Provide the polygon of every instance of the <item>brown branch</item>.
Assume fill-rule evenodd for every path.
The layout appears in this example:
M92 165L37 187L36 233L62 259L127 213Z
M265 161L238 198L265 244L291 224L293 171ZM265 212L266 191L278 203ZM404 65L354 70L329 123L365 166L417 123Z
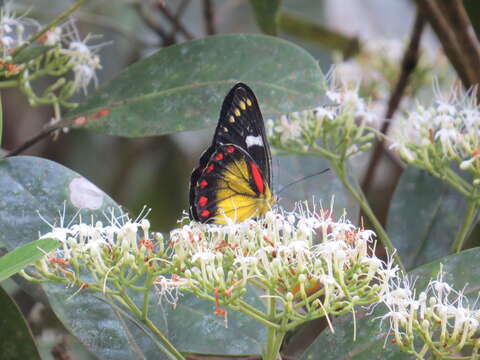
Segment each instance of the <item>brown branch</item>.
M41 140L46 137L50 134L60 129L58 125L52 125L44 129L39 133L22 144L15 148L11 150L6 154L1 158L5 158L17 155L21 153Z
M441 8L444 15L448 20L451 28L454 32L457 39L457 43L461 49L462 58L468 63L467 72L468 70L472 84L480 84L480 45L474 31L473 26L461 0L445 0L439 2Z
M167 7L163 7L159 3L158 8L163 15L172 23L174 30L174 34L178 31L182 33L188 40L190 40L194 39L194 35L184 26L180 19L180 15L179 17L178 14L174 15L171 10Z
M471 77L472 70L469 70L469 65L465 60L455 34L439 6L438 3L442 1L432 0L416 0L417 5L426 19L430 24L435 32L444 49L446 55L454 67L464 86L467 88L471 87L474 82Z
M190 2L190 0L182 0L182 1L178 7L175 16L175 21L173 25L173 27L170 33L170 37L174 39L175 35L179 30L178 25L179 27L179 20L183 14Z
M204 0L204 13L206 32L207 35L212 35L216 33L215 24L214 11L214 7L211 0Z
M155 18L152 12L145 6L140 2L135 5L137 11L143 19L147 26L151 28L162 40L164 44L169 44L172 42L172 38L163 28Z
M395 112L398 108L408 85L408 81L418 62L421 37L425 27L425 19L419 10L416 17L412 30L409 42L402 60L401 71L398 78L389 100L384 122L381 128L382 134L386 134L391 124L391 120ZM362 188L365 194L367 194L372 184L377 166L378 166L384 150L384 140L380 138L375 147L362 183Z

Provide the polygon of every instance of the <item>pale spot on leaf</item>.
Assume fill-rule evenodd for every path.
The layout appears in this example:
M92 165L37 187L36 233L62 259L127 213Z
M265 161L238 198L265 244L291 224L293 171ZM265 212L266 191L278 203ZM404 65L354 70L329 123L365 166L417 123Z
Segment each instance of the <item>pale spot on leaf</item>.
M91 182L84 178L79 177L72 180L69 185L70 195L70 200L72 204L76 207L80 209L87 208L85 209L95 210L100 208L103 203L103 199L104 195L102 191Z

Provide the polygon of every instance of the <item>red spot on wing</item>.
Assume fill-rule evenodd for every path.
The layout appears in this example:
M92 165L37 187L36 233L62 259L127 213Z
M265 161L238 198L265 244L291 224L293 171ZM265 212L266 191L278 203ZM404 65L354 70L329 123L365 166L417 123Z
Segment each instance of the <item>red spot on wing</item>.
M198 186L200 189L204 189L208 184L208 182L207 181L203 179L198 185Z
M254 162L250 162L250 165L252 174L255 184L257 188L260 193L264 193L264 185L262 177L260 171Z
M84 125L87 122L87 118L84 116L80 117L79 117L74 120L74 124L78 126Z
M223 153L218 153L215 157L215 158L217 161L221 161L224 157Z
M206 170L207 173L209 173L213 171L214 169L214 164L212 164L208 166Z
M227 147L226 151L229 153L233 153L235 150L236 149L232 146L228 146L230 147Z
M198 201L198 205L201 207L205 206L207 204L208 200L208 198L204 196L200 196L199 200Z
M104 109L102 109L96 113L93 117L93 119L98 119L109 114L111 110L106 108Z
M203 217L208 217L210 214L211 213L207 210L203 210L202 212L201 210L200 216Z

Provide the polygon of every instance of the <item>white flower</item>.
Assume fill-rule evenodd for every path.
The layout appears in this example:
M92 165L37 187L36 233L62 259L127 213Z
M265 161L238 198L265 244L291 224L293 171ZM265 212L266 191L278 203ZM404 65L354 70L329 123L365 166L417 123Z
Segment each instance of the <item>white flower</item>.
M66 24L71 27L70 28L63 40L66 44L66 48L60 49L61 53L69 57L69 64L73 66L73 70L75 77L75 82L76 86L83 89L85 94L87 91L87 87L93 79L95 87L98 85L98 80L96 76L96 71L101 68L100 59L96 52L106 44L100 44L91 46L87 44L95 37L89 33L85 38L81 39L78 30L73 21Z
M301 128L298 122L289 120L286 115L282 115L280 119L280 124L274 127L274 131L280 134L280 139L282 143L287 143L289 140L296 139L301 135Z
M416 109L406 118L400 119L403 120L394 137L394 144L391 148L396 148L405 161L432 172L436 176L441 176L454 160L462 170L467 170L473 173L476 178L480 175L480 167L475 166L475 161L480 153L480 108L474 102L475 92L461 94L453 93L448 96L448 101L444 100L445 96L437 95L438 99L429 108L418 104Z
M319 107L314 110L315 116L319 117L320 118L326 118L330 120L333 120L335 116L335 111L332 109L331 109L324 107Z
M154 252L157 259L161 259L165 255L164 251L157 251L156 249L163 249L163 244L157 247L157 242L162 240L149 232L149 222L145 219L138 219L133 221L124 214L114 217L112 209L112 217L106 227L99 221L92 223L83 223L79 217L79 223L64 225L64 214L60 220L60 226L51 226L51 231L42 236L42 238L51 237L59 240L63 245L55 251L55 258L70 260L79 266L70 270L74 272L78 272L77 276L67 280L74 282L85 275L86 268L90 268L86 273L96 273L99 279L104 278L111 269L129 265L131 270L145 268L147 262ZM57 263L53 262L53 273L57 271ZM166 262L155 262L155 266L160 266ZM138 228L142 229L142 237L139 236Z
M452 356L461 352L463 355L467 355L468 347L462 351L463 347L467 344L478 343L480 339L476 333L479 325L478 316L478 311L471 307L467 299L462 292L458 292L443 280L443 272L441 268L437 278L430 281L425 290L416 297L412 285L406 278L402 280L394 279L390 282L390 287L382 299L389 310L385 315L381 316L382 320L389 319L391 331L396 340L397 345L406 353L415 355L422 360L428 348L434 353L441 353L445 356ZM422 339L429 339L422 348Z
M56 45L60 43L62 39L62 27L58 26L51 28L50 30L46 32L42 40L43 44L47 46L52 46Z
M7 57L15 48L24 44L26 40L25 32L27 26L34 27L36 30L39 26L38 23L32 19L26 17L26 14L18 16L15 14L11 8L11 2L7 1L0 9L0 49L2 52L2 57Z

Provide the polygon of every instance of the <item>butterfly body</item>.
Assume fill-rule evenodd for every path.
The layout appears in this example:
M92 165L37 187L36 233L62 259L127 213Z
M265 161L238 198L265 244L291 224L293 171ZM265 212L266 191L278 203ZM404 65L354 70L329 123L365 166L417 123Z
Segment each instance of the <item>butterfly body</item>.
M198 167L192 172L190 187L190 215L192 219L202 222L212 222L224 224L230 221L240 222L252 217L257 217L263 215L270 209L274 202L271 190L271 157L262 116L255 96L250 88L244 84L240 83L232 88L224 100L212 144L201 156Z

